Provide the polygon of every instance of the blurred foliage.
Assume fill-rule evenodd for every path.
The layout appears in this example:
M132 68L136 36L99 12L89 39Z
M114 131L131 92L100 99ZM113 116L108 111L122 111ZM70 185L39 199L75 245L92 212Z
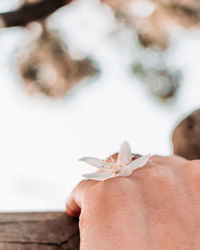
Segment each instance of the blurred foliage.
M178 27L182 26L186 28L193 28L200 29L200 1L194 0L126 0L122 1L116 0L102 0L103 3L107 4L117 13L121 13L126 19L126 24L130 29L134 29L138 34L140 38L141 43L147 46L155 45L161 48L166 49L169 44L169 37L171 33Z
M148 87L153 95L157 98L163 101L165 101L175 97L177 91L180 84L181 77L181 73L179 71L175 71L171 69L165 68L161 69L151 68L146 68L140 63L134 63L132 67L133 71L137 77L139 77L142 81L148 85Z
M167 52L166 52L170 45L170 35L175 29L181 25L188 28L194 28L194 25L197 26L197 22L193 22L194 16L196 17L197 10L195 8L197 2L191 1L161 1L136 0L118 1L106 1L102 1L111 6L115 12L116 20L120 23L124 25L124 28L128 28L136 37L135 41L138 51L143 51L146 55L149 60L145 60L142 55L140 59L133 59L132 70L133 74L141 80L141 82L145 83L150 91L157 100L161 100L163 102L170 101L175 99L182 79L182 74L180 70L170 68L165 64Z
M50 30L44 25L42 25L42 30L41 35L37 38L32 40L28 45L21 53L18 62L18 67L20 74L25 86L29 93L40 92L48 96L53 97L57 97L65 95L69 89L80 82L83 78L92 76L97 75L98 71L93 62L88 58L81 60L74 60L69 54L67 48L57 32Z
M133 55L132 73L147 85L151 93L160 100L165 101L175 97L181 82L181 72L175 69L172 69L165 65L165 55L164 51L170 46L170 35L180 26L187 28L200 29L200 1L194 0L105 0L101 0L102 3L111 7L114 12L116 17L116 21L122 23L125 27L137 35L137 39L136 43L139 43L138 50L148 48L147 53L151 49L155 55L156 53L163 56L159 67L150 60L145 64L140 60L136 61ZM87 58L80 61L75 60L71 58L64 43L58 34L43 27L41 35L31 42L21 54L18 66L21 77L26 87L31 93L39 91L49 96L62 96L70 89L84 78L95 75L98 71L91 60ZM55 2L48 0L18 0L23 9L23 4L34 4L40 2L51 2L53 10L48 10L50 14L57 9L70 2L66 0L61 2L60 7L54 6ZM0 15L0 20L4 24L3 16ZM15 14L6 16L8 17L12 16L12 24ZM41 13L45 13L38 9Z
M123 23L125 27L137 34L137 41L139 41L139 50L141 47L148 48L147 53L151 50L158 54L162 54L162 57L165 61L165 55L164 51L170 47L170 35L178 28L183 27L189 29L199 30L200 26L200 1L194 0L126 0L122 1L118 0L102 0L103 3L109 5L114 10L116 18L119 22ZM182 75L180 71L176 69L170 69L161 61L161 67L154 65L150 59L149 61L149 65L144 65L140 60L133 63L132 68L133 72L140 80L146 84L151 92L158 100L167 101L175 98L178 90L181 83Z

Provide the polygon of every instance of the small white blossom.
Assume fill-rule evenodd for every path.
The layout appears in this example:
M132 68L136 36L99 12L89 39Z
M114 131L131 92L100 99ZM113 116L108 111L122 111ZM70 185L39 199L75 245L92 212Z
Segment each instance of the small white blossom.
M121 145L117 160L116 161L111 157L109 161L103 160L93 157L84 157L80 159L80 160L85 162L99 169L99 171L97 172L92 173L88 174L84 174L83 177L89 179L102 181L113 177L122 176L128 176L135 170L139 168L144 166L148 161L150 156L150 154L141 157L137 159L135 159L133 154L131 153L131 149L129 143L126 141Z

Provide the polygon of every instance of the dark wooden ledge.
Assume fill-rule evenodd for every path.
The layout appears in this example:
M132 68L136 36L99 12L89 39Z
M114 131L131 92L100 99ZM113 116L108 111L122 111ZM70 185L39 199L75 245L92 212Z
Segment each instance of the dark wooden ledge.
M79 250L79 239L78 220L71 217L67 215L63 212L48 212L46 213L0 213L0 249L3 250L57 250L61 249L74 250Z

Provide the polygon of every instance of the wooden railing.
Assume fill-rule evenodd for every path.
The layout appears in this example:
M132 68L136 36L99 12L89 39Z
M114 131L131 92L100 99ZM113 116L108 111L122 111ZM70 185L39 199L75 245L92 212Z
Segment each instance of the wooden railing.
M5 250L60 250L58 249L79 250L79 237L78 220L69 216L63 212L47 212L43 213L0 213L0 249Z

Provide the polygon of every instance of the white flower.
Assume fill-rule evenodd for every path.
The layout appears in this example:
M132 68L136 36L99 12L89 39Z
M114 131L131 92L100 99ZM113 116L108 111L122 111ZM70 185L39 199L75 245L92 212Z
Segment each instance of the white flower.
M103 160L93 157L84 157L80 159L80 160L85 162L99 169L99 171L97 172L92 173L88 174L85 174L82 176L88 179L103 181L109 178L120 176L128 176L135 170L139 168L144 166L148 161L150 156L150 154L141 157L137 159L134 158L134 155L132 155L131 150L129 143L126 141L121 145L117 160L116 161L111 157L109 161Z

